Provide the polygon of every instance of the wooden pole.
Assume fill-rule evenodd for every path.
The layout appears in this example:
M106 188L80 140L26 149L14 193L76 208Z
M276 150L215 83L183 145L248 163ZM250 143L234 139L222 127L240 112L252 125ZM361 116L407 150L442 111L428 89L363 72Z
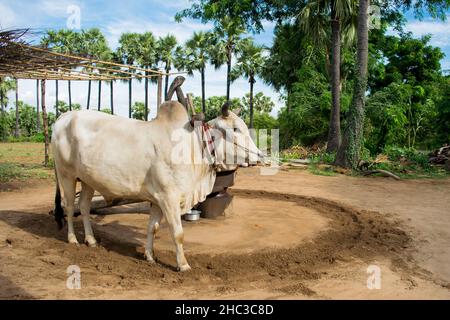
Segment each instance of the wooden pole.
M56 103L55 107L56 111L56 117L60 116L59 115L59 81L57 80L55 81L56 91Z
M111 113L113 116L114 112L114 108L113 93L113 80L111 80L110 85L110 103Z
M159 108L162 102L162 75L159 75L158 78L157 95L157 110L159 110Z
M101 88L102 90L101 83L102 83L101 80L98 83L98 111L100 111L101 107Z
M0 99L1 109L2 123L1 121L2 127L2 141L6 141L6 129L7 131L6 122L6 115L5 111L4 100L3 91L0 90ZM0 85L1 83L1 78L0 80Z
M87 105L86 109L89 110L90 104L91 89L92 85L92 80L88 80L88 90L87 101Z
M71 90L71 82L72 81L68 80L68 91L69 107L69 111L72 111L72 105Z
M43 122L44 135L45 151L44 166L48 166L49 158L49 139L48 124L48 120L46 108L45 91L46 93L46 80L42 78L41 83L41 102L42 106Z
M39 79L37 79L36 82L36 112L37 110L36 127L37 133L39 133L41 129L40 119L39 104Z
M148 121L148 78L145 78L145 106L144 110L145 114L144 117L145 121ZM146 74L147 76L147 73Z
M129 82L129 117L131 120L132 116L132 80L130 77Z
M18 90L19 86L18 85L18 80L16 77L16 82L15 99L15 105L16 103L15 110L15 132L14 134L16 138L19 136L19 109Z

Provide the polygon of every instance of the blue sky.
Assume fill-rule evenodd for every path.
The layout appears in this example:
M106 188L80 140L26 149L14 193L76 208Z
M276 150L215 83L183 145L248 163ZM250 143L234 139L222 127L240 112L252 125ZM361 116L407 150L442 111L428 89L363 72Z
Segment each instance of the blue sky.
M81 28L97 27L101 29L112 48L116 47L120 34L124 32L138 32L151 31L157 36L163 36L169 33L175 35L180 43L188 39L194 31L211 29L211 24L202 24L198 21L186 20L181 23L176 23L173 18L176 12L189 6L189 0L127 0L92 0L88 1L76 0L0 0L0 28L17 28L28 27L43 32L48 29L58 29L66 27L69 14L67 10L72 5L79 6L81 15ZM434 21L428 18L419 21L408 15L409 19L405 29L412 31L415 36L421 36L429 33L433 35L431 44L442 48L447 57L441 62L444 69L450 69L450 12L446 22ZM206 91L207 96L225 94L226 73L224 68L217 70L209 66L206 75L207 86ZM116 83L115 88L115 107L120 115L127 115L128 97L126 84ZM35 82L23 80L19 84L19 98L28 103L35 103ZM274 115L283 104L279 99L279 94L259 80L255 86L255 90L271 96L276 104ZM73 100L85 107L87 91L85 82L78 82L73 85ZM257 42L270 46L273 40L273 27L272 23L265 23L265 32L258 35L252 35ZM196 73L193 77L188 77L184 85L185 92L190 92L200 96L200 76ZM240 97L248 92L248 83L244 78L232 83L231 93L232 97ZM144 101L143 83L134 83L134 101ZM156 86L150 86L150 97L151 115L153 115L156 103ZM54 100L54 85L49 81L47 103L53 106ZM109 106L109 87L105 85L102 91L103 106ZM60 83L60 99L67 99L67 87L64 83ZM91 105L97 105L96 85L93 87Z

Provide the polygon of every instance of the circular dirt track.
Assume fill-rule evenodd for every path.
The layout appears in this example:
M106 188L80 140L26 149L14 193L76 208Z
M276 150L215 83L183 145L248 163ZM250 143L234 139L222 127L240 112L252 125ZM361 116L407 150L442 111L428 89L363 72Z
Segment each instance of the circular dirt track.
M95 234L100 243L98 248L78 247L66 243L66 229L59 233L52 218L45 213L50 208L41 206L32 210L7 211L2 209L0 222L4 222L9 226L2 243L8 243L0 248L3 275L9 274L7 279L0 278L1 291L0 297L6 298L105 297L109 298L182 297L187 292L199 297L221 296L236 292L250 283L281 294L315 296L315 291L306 286L305 281L316 280L327 274L339 262L347 262L353 259L370 262L374 257L381 256L391 259L394 267L403 274L411 273L405 261L410 260L404 250L410 245L410 238L397 224L374 212L358 211L327 200L304 196L251 190L231 190L234 197L234 213L229 219L203 220L197 223L184 222L186 256L193 270L184 274L174 271L175 261L174 247L164 220L155 242L156 264L150 265L143 259L139 249L145 242L148 215L129 213L93 216ZM66 267L73 264L81 266L83 290L75 294L65 289ZM81 219L76 219L75 227L79 241L84 240ZM149 294L150 288L162 290L167 293Z

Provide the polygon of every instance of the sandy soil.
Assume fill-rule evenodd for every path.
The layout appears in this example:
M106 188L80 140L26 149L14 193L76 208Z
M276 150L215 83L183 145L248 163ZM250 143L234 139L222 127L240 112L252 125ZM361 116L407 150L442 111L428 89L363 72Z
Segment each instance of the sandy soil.
M175 256L167 226L164 222L155 243L157 265L147 265L140 252L146 236L147 216L143 205L105 210L112 214L93 216L95 233L101 245L96 248L76 247L66 243L66 230L58 231L52 217L48 215L52 202L54 188L51 182L37 182L11 192L0 192L0 298L17 299L117 298L134 299L173 298L324 299L374 298L391 299L450 299L450 210L450 180L418 180L394 181L387 178L357 178L346 176L327 177L313 175L301 170L281 171L272 176L261 176L258 168L239 169L237 183L232 189L234 197L233 214L225 219L184 222L186 255L194 270L187 273L179 273L174 270ZM70 290L66 288L66 268L74 263L81 268L82 290ZM367 289L367 268L371 264L381 268L381 290ZM83 239L82 221L76 221L76 228L79 240Z

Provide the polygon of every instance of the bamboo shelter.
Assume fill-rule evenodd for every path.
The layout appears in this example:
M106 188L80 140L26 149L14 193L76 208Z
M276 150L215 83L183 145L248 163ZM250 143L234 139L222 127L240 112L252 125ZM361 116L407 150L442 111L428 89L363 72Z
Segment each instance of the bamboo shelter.
M40 80L41 86L40 90L41 96L41 108L43 116L43 128L45 139L45 165L48 165L48 149L49 143L47 111L45 101L46 80L92 81L108 81L157 78L157 107L162 103L162 80L163 76L177 74L175 73L166 73L158 70L154 70L131 65L127 65L111 61L103 61L92 58L94 57L59 53L55 52L50 49L39 46L35 46L28 44L24 39L29 32L28 28L15 30L0 31L0 78L27 79ZM146 103L145 108L145 115L147 121L148 107ZM147 86L145 96L148 97Z

